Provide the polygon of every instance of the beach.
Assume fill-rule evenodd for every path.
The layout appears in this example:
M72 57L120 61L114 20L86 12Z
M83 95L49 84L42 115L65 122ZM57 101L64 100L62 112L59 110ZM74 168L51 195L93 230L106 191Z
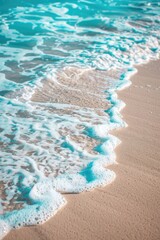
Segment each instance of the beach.
M160 93L160 84L159 80L160 72L160 60L136 67L139 71L131 78L132 84L129 88L118 92L118 97L127 104L122 113L123 118L129 127L112 131L112 134L118 137L122 142L116 149L117 163L108 167L116 173L116 179L110 184L105 187L99 188L89 192L85 192L78 194L65 194L68 204L52 218L43 225L22 228L18 230L11 231L4 239L7 240L27 240L31 239L38 240L72 240L74 239L79 240L83 239L88 240L122 240L120 239L157 240L160 238L160 210L159 206L160 200L160 150L159 146L160 132Z
M159 201L159 180L160 176L159 155L159 96L160 86L159 82L160 68L160 3L156 0L149 1L115 0L59 1L43 0L39 1L10 0L1 2L0 13L0 166L0 239L64 239L69 240L78 239L159 239L160 234L159 227L160 218Z

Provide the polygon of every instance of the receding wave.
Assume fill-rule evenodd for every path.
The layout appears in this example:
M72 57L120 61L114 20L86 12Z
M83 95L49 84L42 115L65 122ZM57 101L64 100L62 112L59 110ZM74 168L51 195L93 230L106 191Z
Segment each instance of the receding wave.
M54 1L46 0L39 3L35 0L27 1L20 0L12 1L8 0L1 3L0 12L0 59L1 76L0 87L0 165L1 171L0 180L1 192L0 213L0 233L2 237L12 229L27 225L43 223L56 213L66 202L63 193L77 193L105 185L115 180L116 174L107 167L116 162L115 148L121 141L111 134L111 130L127 126L120 112L125 105L117 96L116 92L131 84L130 77L136 72L135 65L159 58L160 14L160 6L158 0L148 1L144 0L138 1L104 1L98 0L94 1Z

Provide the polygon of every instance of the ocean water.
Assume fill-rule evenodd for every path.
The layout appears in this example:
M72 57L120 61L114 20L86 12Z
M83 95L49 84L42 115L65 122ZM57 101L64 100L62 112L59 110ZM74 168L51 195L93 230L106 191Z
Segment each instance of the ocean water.
M1 194L0 211L0 234L2 239L11 229L29 225L43 223L55 214L66 202L63 193L77 193L90 190L111 183L117 175L106 167L116 163L115 148L121 141L111 134L111 130L127 126L119 111L126 105L117 97L117 91L131 85L130 78L136 71L136 65L145 63L159 58L160 50L160 2L156 0L149 1L145 0L84 0L80 1L22 0L0 0L0 166L1 170L0 179Z

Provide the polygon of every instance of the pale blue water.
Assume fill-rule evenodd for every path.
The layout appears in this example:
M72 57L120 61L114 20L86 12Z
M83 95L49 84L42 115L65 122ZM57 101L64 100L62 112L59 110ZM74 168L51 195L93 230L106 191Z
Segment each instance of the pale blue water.
M0 229L2 237L11 229L26 225L42 223L55 214L58 209L66 203L61 192L79 192L110 183L115 177L115 173L102 167L115 162L114 148L120 141L107 132L114 128L126 126L119 113L124 104L117 99L115 89L120 89L129 84L129 76L135 72L134 66L159 57L160 44L160 1L132 0L102 0L70 1L32 0L28 1L14 0L0 0L0 144L1 172L0 176L1 188L1 202L0 206L1 216L0 220L1 224ZM43 89L44 79L49 78L57 79L57 72L63 73L65 68L70 70L69 66L78 71L77 78L86 70L104 72L104 79L110 83L105 96L112 106L109 110L101 109L106 112L103 116L98 114L93 108L77 106L62 102L60 100L54 101L32 102L31 97L39 88L46 96L52 94ZM95 140L95 145L93 151L88 150L87 143ZM107 72L114 71L114 76L107 78ZM84 141L77 140L79 138Z

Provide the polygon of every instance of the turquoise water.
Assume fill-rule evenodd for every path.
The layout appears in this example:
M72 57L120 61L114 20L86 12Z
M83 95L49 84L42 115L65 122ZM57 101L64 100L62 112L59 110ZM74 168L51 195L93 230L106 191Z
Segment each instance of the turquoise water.
M136 72L135 65L148 62L150 60L159 58L160 42L160 2L155 0L151 1L142 0L138 1L103 0L69 1L34 0L22 1L0 0L0 143L1 173L0 178L1 184L0 223L1 221L0 232L2 237L12 229L27 225L42 223L55 214L57 210L65 204L64 192L79 192L91 189L109 183L115 179L115 173L103 167L117 162L114 149L121 141L108 133L112 129L126 126L119 112L126 105L117 98L116 90L122 89L130 84L129 77ZM106 96L106 102L111 103L108 110L101 108L97 110L89 105L81 106L73 101L69 102L67 96L64 102L63 90L55 99L54 97L64 86L67 91L79 90L76 81L80 83L82 75L85 76L84 93L86 89L86 82L90 83L94 75L96 83L98 78L104 79L108 86L104 89ZM38 92L42 93L33 102L32 97ZM53 82L60 85L53 88ZM48 83L46 79L50 79L53 81ZM95 97L99 98L97 92Z

